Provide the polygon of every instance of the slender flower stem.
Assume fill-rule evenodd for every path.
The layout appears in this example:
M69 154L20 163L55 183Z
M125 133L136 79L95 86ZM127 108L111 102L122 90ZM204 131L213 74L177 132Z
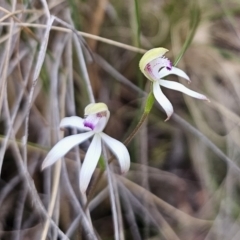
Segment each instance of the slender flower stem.
M152 91L148 94L148 96L145 104L144 111L144 112L140 119L140 120L137 125L131 133L124 142L125 145L128 145L137 133L145 121L149 114L151 110L154 103L154 97Z
M134 129L124 142L125 145L127 146L131 141L137 133L141 127L148 116L148 113L145 113L144 111L143 115L142 115L140 120L136 127Z

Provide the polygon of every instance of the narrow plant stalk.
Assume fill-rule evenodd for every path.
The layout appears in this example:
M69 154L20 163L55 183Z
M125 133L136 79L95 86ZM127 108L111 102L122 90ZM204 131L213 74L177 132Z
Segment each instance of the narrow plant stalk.
M62 162L61 161L57 161L55 165L54 172L54 177L55 181L53 181L53 188L51 195L51 199L50 204L48 210L48 215L51 216L52 216L54 209L58 192L59 182L60 177L61 169ZM47 237L47 235L50 223L49 219L47 219L44 226L42 233L41 240L45 240Z
M10 20L9 32L9 36L8 41L6 44L6 49L4 55L5 55L4 62L3 72L1 74L0 91L0 114L1 112L3 103L4 95L5 91L6 93L6 85L8 68L9 66L9 62L11 54L11 46L13 37L13 33L14 23L13 19ZM14 0L12 3L12 8L11 12L14 12L16 7L16 0ZM0 173L1 171L1 166L0 168Z
M117 209L116 205L114 189L112 176L110 168L108 161L107 152L105 147L103 144L103 152L106 168L107 172L107 176L109 188L109 192L110 196L111 206L113 218L114 230L114 239L116 240L120 240L119 226L117 213Z
M62 19L56 18L56 19L63 24L69 26L72 32L73 31L74 33L73 38L74 44L76 48L76 51L79 63L79 66L82 73L83 79L86 85L88 96L91 103L95 103L95 100L91 83L87 69L86 63L83 54L82 47L79 41L78 34L78 33L73 26L74 26L72 19L69 16L69 20L71 23L71 25L68 24L61 20Z
M126 192L122 189L126 187L120 182L117 182L118 188L120 192L120 194L123 204L123 208L126 213L125 216L126 220L131 227L130 228L130 230L132 237L131 239L136 240L141 240L142 238L140 234L139 227L138 227L134 211L130 201L129 197ZM147 217L146 215L145 217Z
M23 152L24 158L23 156L24 162L26 165L27 163L27 147L28 131L28 127L30 111L31 106L33 98L34 91L37 83L38 77L40 73L41 68L44 60L48 42L49 35L53 21L54 21L54 17L51 17L47 22L47 27L40 49L36 65L34 72L34 75L31 89L29 95L28 101L27 114L25 122L25 126L24 141L23 145L24 147Z
M141 118L138 123L137 125L128 137L124 142L125 145L128 145L135 136L140 129L143 124L147 118L153 106L155 99L154 101L154 97L152 91L148 94L148 95L145 105L144 109L144 113L142 114Z
M42 3L45 10L45 12L47 16L48 19L50 19L50 13L47 2L46 0L41 0Z
M120 240L124 240L124 238L125 240L124 235L123 218L122 213L120 200L119 196L118 187L116 181L113 174L113 176L112 177L114 189L115 189L115 197L117 213L119 226L119 234Z
M86 84L86 86L90 102L93 103L95 102L95 100L93 92L91 85L91 84L87 70L86 64L84 58L81 45L80 44L77 36L75 35L73 35L73 39L75 44L75 46L77 50L77 54L79 61L79 65L82 72L83 78Z
M90 212L88 207L84 209L85 212L89 222L89 224L93 231L92 219L91 218ZM88 202L86 193L81 193L82 201L82 205L85 206L87 205L87 201Z
M135 136L143 124L146 119L147 119L148 115L148 113L144 113L141 117L141 118L137 125L131 133L124 142L125 145L128 145Z
M81 36L99 41L104 43L131 51L139 53L144 53L148 50L136 47L126 44L109 39L84 32L80 31L77 31L77 33L80 37ZM23 27L44 28L47 28L47 26L43 24L27 23L17 23L14 25L18 26ZM53 30L65 32L71 32L72 30L68 28L64 27L52 26L51 29ZM7 26L10 24L6 22L4 22L0 24L3 26ZM0 43L6 40L5 36L0 42Z
M176 66L179 62L190 45L192 41L198 26L200 22L200 11L196 5L192 10L192 14L191 23L192 28L184 43L180 52L176 58L174 62L174 66Z
M4 99L4 95L7 89L6 88L7 75L9 63L11 49L11 45L13 34L13 20L11 20L11 24L9 30L9 37L6 48L5 55L5 62L2 74L1 75L0 92L0 115L2 111L2 107ZM5 150L2 149L0 153L0 175L2 171L3 157L4 159Z
M148 123L147 119L146 119L142 126L142 127L139 132L139 138L137 138L139 146L139 150L140 148L138 155L139 162L141 165L142 166L148 166L148 134L147 123ZM149 190L149 176L148 169L145 167L141 167L141 176L142 174L141 186L146 189ZM144 228L144 239L149 239L150 233L150 225L149 218L146 216L145 215L143 219L145 227ZM145 201L147 202L143 202L143 204L144 208L148 209L149 207L149 202Z

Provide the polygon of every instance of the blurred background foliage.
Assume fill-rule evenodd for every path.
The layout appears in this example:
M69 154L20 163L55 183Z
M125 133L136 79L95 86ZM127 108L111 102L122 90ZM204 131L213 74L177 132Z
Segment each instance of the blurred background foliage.
M105 102L110 109L111 117L105 131L109 135L123 142L139 121L146 98L139 89L149 92L149 83L140 72L138 64L142 54L118 45L118 42L146 50L160 46L169 49L167 57L190 76L192 82L188 88L207 95L212 103L206 103L167 89L163 90L172 103L176 114L168 121L164 123L165 116L156 103L147 120L128 147L132 162L130 172L125 176L115 175L118 204L119 227L122 239L169 239L200 240L207 239L240 240L239 221L240 173L239 167L240 145L239 119L240 109L239 57L240 49L240 1L226 0L179 0L124 0L120 1L100 0L88 0L8 1L1 0L0 9L0 26L1 112L0 125L1 155L3 159L0 187L0 231L1 239L41 239L45 220L31 196L20 170L20 165L25 164L34 181L39 197L47 209L50 201L54 174L53 168L41 172L41 164L47 152L60 138L58 127L61 117L74 115L83 116L83 109L89 102L82 65L86 64L93 91L97 102ZM74 150L65 157L53 219L62 231L68 234L70 239L88 239L79 214L77 202L82 202L78 187L78 170ZM99 239L114 239L111 207L104 177L99 182L97 170L88 193L89 206L93 226ZM67 23L77 30L112 40L117 42L105 42L100 39L79 37L76 44L73 31L65 31L67 27L55 20L53 26L62 27L51 30L44 62L35 89L29 117L29 133L27 145L27 158L24 158L24 146L25 120L28 115L28 104L33 78L33 74L45 29L41 24L46 24L46 15L43 3L47 4L50 13ZM50 227L47 239L60 239L55 228ZM88 146L87 142L78 149L82 160ZM84 53L84 59L79 59L79 45ZM183 81L172 75L169 80ZM15 12L14 17L7 16L11 11ZM66 130L65 135L73 134L71 130ZM3 139L8 141L5 149ZM117 164L113 167L118 174Z

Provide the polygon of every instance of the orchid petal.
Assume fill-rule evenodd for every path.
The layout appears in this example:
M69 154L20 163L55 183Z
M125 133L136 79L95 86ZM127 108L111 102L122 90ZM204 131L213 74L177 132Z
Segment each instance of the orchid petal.
M71 116L73 117L66 117L61 120L60 124L60 128L64 128L69 127L76 128L81 130L90 131L91 129L87 127L84 126L84 119L81 118L76 116Z
M101 144L101 136L100 138L99 134L95 134L91 143L89 147L85 156L85 158L80 171L79 182L80 187L80 191L83 193L85 193L90 181L94 171L96 167L101 154L102 149Z
M96 115L98 114L90 114L92 115L88 115L87 118L86 116L83 123L85 127L87 127L93 130L95 129L99 122L99 121L101 118Z
M153 60L157 58L162 57L167 51L168 53L168 50L164 48L155 48L153 49L152 49L146 52L141 59L139 63L140 70L144 73L144 70L147 64L149 63Z
M168 81L166 80L159 80L159 83L160 85L170 89L176 90L184 93L195 98L197 98L203 100L208 100L206 96L198 93L187 88L183 85L177 82Z
M56 161L62 157L71 149L75 146L83 142L89 138L95 133L92 132L85 132L87 133L83 133L70 136L64 138L57 143L51 150L46 157L42 164L42 170L56 162Z
M159 71L158 78L162 78L166 76L171 75L171 74L176 75L180 77L184 78L188 81L191 82L188 76L185 72L178 68L174 67L173 66L171 70L169 70L166 68L164 68Z
M94 133L95 132L97 133L102 132L106 125L108 120L106 117L101 117L98 121L98 122L95 127L94 129Z
M161 90L161 89L158 82L153 82L153 93L156 99L165 111L168 117L167 118L165 121L166 121L170 118L173 113L173 107L169 100L167 98L163 93Z
M106 125L110 116L110 112L109 111L105 111L105 112L94 114L89 115L85 118L83 123L85 127L87 127L91 129L96 133L102 132Z
M145 75L149 80L156 81L159 79L159 69L163 68L170 69L172 68L172 63L167 58L163 57L159 57L153 60L149 63L148 63L144 69L145 72L144 73Z
M110 116L110 112L108 111L106 111L106 116L101 117L96 126L94 129L94 132L98 133L103 131L104 127L105 128Z
M124 144L113 138L104 133L101 133L100 135L106 144L114 154L118 160L121 170L122 173L124 173L128 171L130 167L130 156L127 149Z

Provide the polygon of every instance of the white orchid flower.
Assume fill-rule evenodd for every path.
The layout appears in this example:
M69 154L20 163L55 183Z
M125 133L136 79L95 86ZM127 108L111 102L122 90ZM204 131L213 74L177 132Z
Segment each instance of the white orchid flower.
M139 65L140 69L143 73L149 80L153 82L153 93L156 99L166 112L167 116L166 122L170 118L173 113L173 106L161 90L161 86L182 92L188 95L198 99L205 100L209 101L206 96L193 91L187 88L183 85L179 83L162 79L167 76L172 74L186 79L190 84L190 80L186 73L180 69L172 66L172 64L164 55L168 50L164 48L155 48L146 52L141 59Z
M102 103L93 103L88 105L85 109L85 119L75 116L63 118L60 124L60 128L71 127L87 131L87 132L82 133L66 137L61 140L53 147L44 160L42 165L42 169L43 169L51 165L66 154L67 152L75 146L80 144L90 138L93 137L92 141L88 149L83 163L80 172L80 177L79 181L80 187L81 192L85 192L88 186L92 176L102 152L102 141L106 144L118 160L122 174L128 171L130 167L130 157L127 149L125 145L102 132L106 125L110 116L110 113L106 104Z

